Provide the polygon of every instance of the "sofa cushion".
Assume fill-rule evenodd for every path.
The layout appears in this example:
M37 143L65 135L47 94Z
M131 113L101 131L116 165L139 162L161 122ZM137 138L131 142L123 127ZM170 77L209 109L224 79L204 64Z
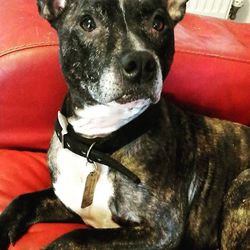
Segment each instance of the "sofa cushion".
M0 23L5 25L0 25L0 87L1 91L0 98L0 148L16 148L21 149L46 150L51 136L55 117L58 108L61 104L66 88L65 82L60 69L58 55L58 44L55 32L46 21L39 16L36 3L36 0L12 0L10 1L2 1L0 9Z
M0 211L4 209L13 198L22 193L26 193L40 190L46 188L50 186L50 177L48 172L46 154L36 152L22 151L8 150L0 149Z
M241 24L209 17L186 15L183 21L176 28L176 52L173 66L166 82L164 91L178 104L195 112L248 125L250 125L250 86L249 82L250 76L250 24Z
M40 153L24 151L6 150L1 149L0 152L0 213L17 195L37 191L50 187L50 178L47 166L45 153ZM86 228L86 226L82 224L48 223L50 224L42 223L32 226L24 236L13 246L8 249L27 250L37 250L45 246L54 239L74 229L82 228Z

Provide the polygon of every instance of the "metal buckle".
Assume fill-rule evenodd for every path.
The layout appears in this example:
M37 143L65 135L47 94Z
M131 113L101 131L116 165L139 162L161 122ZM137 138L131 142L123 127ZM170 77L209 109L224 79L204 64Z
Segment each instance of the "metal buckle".
M94 163L94 161L93 161L89 158L91 151L96 143L95 141L93 144L92 143L88 150L86 156L87 161L90 163Z

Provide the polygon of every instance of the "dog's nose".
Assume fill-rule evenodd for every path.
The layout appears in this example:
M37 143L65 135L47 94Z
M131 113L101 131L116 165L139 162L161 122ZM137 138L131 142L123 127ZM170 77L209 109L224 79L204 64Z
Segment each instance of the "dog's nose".
M121 57L121 64L123 72L124 77L127 79L134 82L143 82L152 80L155 77L156 73L156 62L153 56L149 52L140 51L136 52L131 52L126 54Z

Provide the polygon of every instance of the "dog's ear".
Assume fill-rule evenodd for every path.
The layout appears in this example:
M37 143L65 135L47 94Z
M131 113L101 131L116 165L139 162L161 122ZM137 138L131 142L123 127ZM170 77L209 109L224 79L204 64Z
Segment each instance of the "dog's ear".
M167 0L167 4L168 12L171 18L174 22L175 24L181 20L182 20L183 17L185 13L186 9L186 2L187 4L188 0Z
M37 0L38 9L41 16L48 20L48 21L52 21L56 19L63 11L66 6L68 0Z

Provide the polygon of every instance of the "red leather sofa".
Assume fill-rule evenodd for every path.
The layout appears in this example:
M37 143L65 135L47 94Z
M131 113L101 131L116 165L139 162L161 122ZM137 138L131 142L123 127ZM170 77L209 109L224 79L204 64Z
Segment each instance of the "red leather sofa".
M54 121L66 90L66 86L58 62L58 42L54 31L43 19L38 16L35 0L12 0L10 1L2 1L0 8L0 161L0 211L2 211L14 197L22 193L30 192L50 187L50 181L46 160L46 152L53 129ZM165 82L164 93L168 95L177 103L187 109L211 116L230 120L250 125L250 24L239 24L211 18L187 15L181 24L176 27L176 56L170 73ZM86 226L79 224L61 224L39 224L32 226L29 230L11 249L39 249L60 235L73 229Z

